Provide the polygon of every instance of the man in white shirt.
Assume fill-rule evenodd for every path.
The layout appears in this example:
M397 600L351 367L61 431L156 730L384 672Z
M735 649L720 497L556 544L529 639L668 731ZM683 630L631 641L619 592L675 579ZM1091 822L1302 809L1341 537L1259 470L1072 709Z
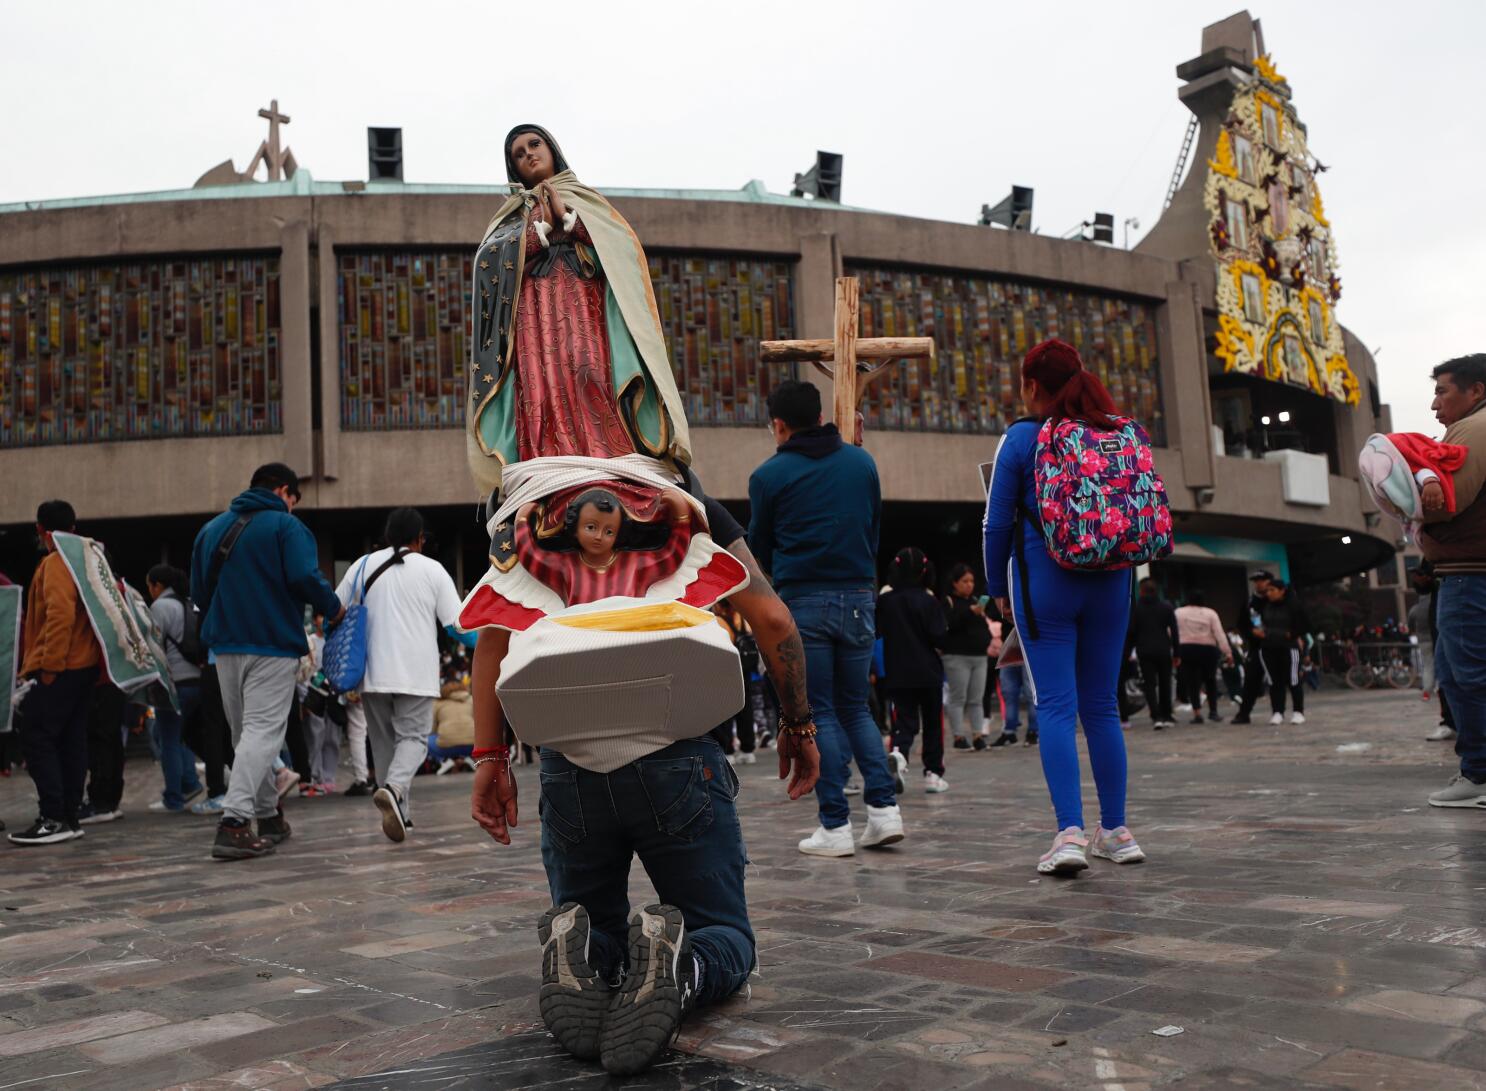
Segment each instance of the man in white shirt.
M461 602L449 573L440 563L423 555L424 523L418 510L401 507L390 513L383 536L389 546L364 556L351 566L336 592L344 604L352 603L359 589L367 614L367 657L361 695L379 786L372 799L382 813L382 830L393 842L403 842L409 825L408 798L412 780L427 755L426 739L432 727L434 702L440 691L438 630L456 622Z

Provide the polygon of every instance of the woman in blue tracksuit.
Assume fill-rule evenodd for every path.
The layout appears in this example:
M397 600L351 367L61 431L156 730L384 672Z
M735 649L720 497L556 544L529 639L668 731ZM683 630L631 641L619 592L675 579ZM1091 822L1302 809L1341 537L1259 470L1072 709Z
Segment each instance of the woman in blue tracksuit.
M1126 760L1116 695L1128 615L1131 573L1127 571L1070 571L1062 568L1048 555L1037 518L1034 491L1034 459L1041 422L1072 417L1104 428L1118 409L1098 377L1085 370L1075 348L1055 339L1035 346L1023 359L1020 394L1031 417L1012 423L998 447L984 521L984 546L988 591L1004 614L1011 606L1026 660L1026 672L1040 724L1040 756L1058 822L1053 846L1036 865L1042 874L1073 873L1088 867L1085 852L1120 863L1136 863L1145 857L1125 826ZM1075 728L1082 721L1100 802L1101 823L1091 839L1085 838Z

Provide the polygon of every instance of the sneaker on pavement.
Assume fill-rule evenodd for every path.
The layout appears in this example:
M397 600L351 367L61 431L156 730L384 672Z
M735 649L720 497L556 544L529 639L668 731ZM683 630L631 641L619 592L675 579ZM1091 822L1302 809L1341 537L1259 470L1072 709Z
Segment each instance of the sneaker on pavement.
M254 835L251 824L229 825L220 822L211 854L214 859L231 860L255 858L275 853L276 849L274 842L268 838Z
M947 792L950 786L942 776L930 770L924 770L924 791L931 794Z
M1145 861L1145 855L1126 826L1120 826L1112 830L1106 830L1101 826L1097 827L1089 848L1089 855L1100 858L1110 860L1117 864L1131 864Z
M40 845L53 844L68 841L81 834L75 833L67 824L39 817L24 831L13 832L7 836L10 841L19 845Z
M977 751L982 751L988 748L989 743L986 735L982 734L977 734L973 740L973 748Z
M588 963L590 940L590 920L586 910L574 901L546 910L539 924L538 937L542 947L542 982L539 994L539 1008L546 1027L566 1051L577 1059L590 1061L599 1059L602 1031L613 992Z
M148 805L147 810L151 812L160 813L171 813L175 814L186 813L187 808L184 804L178 807L172 807L166 804L163 800L154 800Z
M889 765L893 777L895 793L900 796L906 792L907 785L905 775L908 768L908 760L899 750L895 749L888 754Z
M225 795L211 796L191 804L189 809L192 814L200 816L219 815L223 812L223 805L225 801Z
M971 744L969 740L960 736L956 736L953 743L953 748L957 750L967 750L971 749Z
M124 813L119 808L108 811L95 811L90 805L86 805L79 811L78 823L82 826L102 824L125 818Z
M1486 784L1477 784L1471 781L1462 774L1457 774L1446 787L1431 794L1428 799L1429 805L1437 807L1473 807L1486 808Z
M1199 713L1194 715L1190 722L1191 724L1196 725L1204 724L1205 720L1202 714Z
M270 841L276 845L280 844L291 836L292 831L290 825L284 817L281 807L274 816L258 819L257 825L259 837Z
M1269 721L1270 725L1282 725L1284 722L1284 713L1274 712Z
M353 782L345 791L343 794L349 797L362 797L371 795L373 790L370 784L365 781L359 780Z
M1441 723L1431 732L1424 737L1428 741L1452 741L1456 736L1456 730Z
M1291 714L1289 722L1293 725L1303 725L1306 721L1304 714L1298 711L1296 711Z
M863 848L883 847L903 841L905 835L899 806L876 807L868 805L867 810L868 820L859 843Z
M1231 719L1230 723L1234 725L1247 725L1252 723L1250 715L1240 712Z
M1028 732L1024 741L1024 746L1037 746L1039 741L1039 736L1037 731L1033 730Z
M1153 723L1153 731L1160 731L1164 729L1165 725L1165 721L1161 720L1155 720Z
M275 776L275 784L278 797L281 801L294 787L301 779L298 773L288 767L278 770Z
M457 760L453 758L446 758L440 764L434 774L440 776L446 775L455 770L458 765Z
M1017 741L1017 736L1015 733L1003 732L988 744L990 747L995 748L1010 745L1014 745Z
M1081 827L1071 826L1057 833L1049 851L1042 855L1037 865L1037 872L1044 874L1070 875L1086 869L1088 865L1085 853L1088 843Z
M822 826L817 828L808 838L801 840L798 844L799 851L808 855L828 857L842 857L854 855L855 849L849 824L829 830Z
M748 765L755 764L757 761L756 753L752 751L744 751L737 754L737 764Z
M396 843L404 842L409 824L406 814L404 801L389 787L385 786L378 789L373 796L373 802L382 813L381 828L388 839Z
M630 922L628 970L622 987L612 998L602 1029L601 1062L607 1073L624 1076L640 1073L658 1061L675 1039L686 1014L695 1005L701 967L687 938L681 911L668 905L652 904L635 913Z
M843 787L843 794L850 796L858 795L862 794L863 788L863 784L854 776L850 776Z
M205 790L204 786L199 783L194 788L183 792L183 805L188 804L203 794Z

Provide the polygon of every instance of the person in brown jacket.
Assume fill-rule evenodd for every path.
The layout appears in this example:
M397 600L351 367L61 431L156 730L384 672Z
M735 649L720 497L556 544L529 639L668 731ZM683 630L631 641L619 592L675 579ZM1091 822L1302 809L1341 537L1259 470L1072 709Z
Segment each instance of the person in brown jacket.
M1435 653L1437 682L1456 720L1456 749L1461 769L1449 784L1429 797L1430 806L1486 808L1486 620L1486 487L1486 352L1448 360L1434 369L1435 395L1432 408L1446 431L1443 441L1469 449L1463 466L1453 474L1455 510L1447 510L1443 487L1432 470L1421 470L1418 475L1426 522L1419 535L1419 547L1439 578Z
M51 844L83 836L77 819L87 772L87 733L92 695L102 654L71 575L53 543L53 532L75 530L76 512L67 501L51 499L38 507L36 527L46 553L31 580L23 630L22 676L36 682L18 710L21 739L28 771L38 791L39 816L29 829L8 835L12 842L24 845Z

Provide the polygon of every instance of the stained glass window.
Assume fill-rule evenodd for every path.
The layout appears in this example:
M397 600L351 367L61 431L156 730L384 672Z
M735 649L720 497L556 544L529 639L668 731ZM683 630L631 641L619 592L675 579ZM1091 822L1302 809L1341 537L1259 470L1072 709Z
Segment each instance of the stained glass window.
M126 263L0 270L0 447L7 447L175 437L281 432L280 266L276 256L230 256L200 259L168 258Z
M653 254L650 258L650 273L677 383L690 425L747 425L767 422L766 398L774 383L793 375L793 365L760 365L758 343L762 340L794 338L793 291L794 262L759 258Z
M337 251L341 427L350 431L463 426L468 372L473 248L439 251Z
M861 336L927 336L935 338L937 359L902 362L869 386L863 410L869 427L914 431L998 433L1023 412L1019 398L1018 364L1028 348L1044 339L1058 337L1076 346L1088 368L1100 376L1121 409L1142 421L1157 444L1164 443L1164 421L1160 393L1155 308L1147 303L1082 290L970 275L864 266L847 268L846 273L861 278Z

